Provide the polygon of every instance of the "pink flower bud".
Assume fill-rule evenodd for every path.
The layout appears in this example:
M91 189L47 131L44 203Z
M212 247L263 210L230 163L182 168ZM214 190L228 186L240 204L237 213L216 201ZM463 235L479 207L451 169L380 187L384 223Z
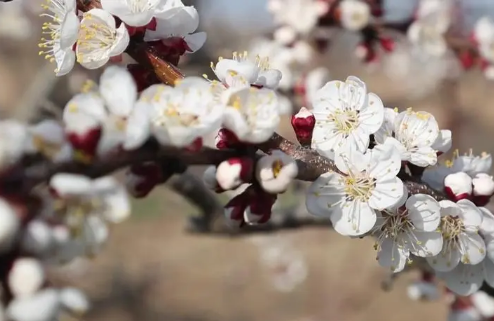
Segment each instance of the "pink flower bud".
M393 39L389 38L380 38L379 40L380 44L384 51L388 52L393 52L395 48L395 42Z
M160 181L162 177L162 173L161 169L158 164L151 162L140 164L131 166L129 170L126 174L126 179L125 183L128 190L130 194L136 198L142 198L148 195Z
M216 173L217 171L215 166L210 166L204 171L203 176L203 181L206 187L218 193L224 192L224 191L219 185L216 179Z
M68 140L74 149L74 158L79 161L86 163L90 162L94 156L99 142L102 135L102 130L99 126L97 127L93 127L82 133L70 132L69 130L66 135Z
M224 213L226 222L228 226L238 228L242 227L245 223L244 218L244 213L249 201L250 196L245 190L244 192L236 196L229 201L225 206Z
M475 60L473 55L472 52L468 51L464 51L459 54L459 59L462 66L465 70L471 69L474 65L475 64Z
M244 212L244 219L247 224L251 225L262 224L268 222L271 216L272 208L276 200L276 195L266 193L260 190L256 190L256 195L251 198L251 202Z
M222 162L217 168L216 175L216 179L220 187L224 190L229 190L234 189L238 187L243 183L247 183L251 180L252 176L253 168L253 161L249 158L245 157L243 158L232 158L228 160Z
M448 174L444 180L444 188L446 193L452 200L457 201L464 199L469 199L472 193L472 180L470 176L464 172L457 172L459 173Z
M215 145L219 150L233 148L237 145L239 144L239 140L235 134L231 131L227 129L223 128L219 130L215 139Z
M475 178L474 177L472 181L473 187L474 203L478 206L483 206L487 204L494 193L494 182L493 177L485 173L478 173Z
M302 107L298 113L292 116L291 121L292 126L295 132L297 138L299 142L303 145L310 145L311 143L312 135L315 124L315 118L313 114L306 108Z

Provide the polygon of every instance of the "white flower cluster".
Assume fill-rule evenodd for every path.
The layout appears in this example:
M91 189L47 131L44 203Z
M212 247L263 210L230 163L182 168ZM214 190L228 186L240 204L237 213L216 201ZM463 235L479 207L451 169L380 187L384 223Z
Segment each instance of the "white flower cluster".
M307 208L312 214L329 218L335 230L342 235L353 237L371 236L376 239L377 259L380 265L390 268L394 272L401 272L413 257L425 258L452 291L462 295L468 295L478 290L484 281L494 286L494 270L493 215L483 207L494 193L494 181L486 172L491 166L491 156L475 157L471 155L460 156L446 166L428 167L436 164L438 154L446 152L451 146L451 132L439 130L437 122L431 114L408 109L400 113L395 110L384 107L378 96L367 92L366 84L356 77L349 77L345 82L337 81L329 82L319 90L313 103L313 115L315 122L312 133L312 148L334 161L338 171L324 173L310 186L306 198ZM450 200L438 201L428 194L410 194L399 177L400 171L425 169L424 180L434 182L437 189L444 190Z
M183 52L193 52L201 48L207 38L204 32L194 33L198 26L199 20L197 11L194 7L186 6L179 0L133 0L125 1L105 0L101 1L101 8L95 8L82 13L77 8L76 0L47 0L44 6L45 12L41 16L47 17L49 21L43 24L43 37L39 45L42 50L38 53L58 65L55 71L58 77L69 73L74 66L76 61L85 68L92 69L100 68L110 61L119 61L123 52L127 49L131 36L138 34L146 41L165 41Z

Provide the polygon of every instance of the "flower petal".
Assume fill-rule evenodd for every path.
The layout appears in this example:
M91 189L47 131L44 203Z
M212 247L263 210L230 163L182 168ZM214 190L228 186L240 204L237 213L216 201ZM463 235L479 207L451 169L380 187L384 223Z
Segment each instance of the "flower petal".
M426 259L430 266L436 271L443 272L447 272L452 270L459 264L461 256L460 252L454 248L450 251L443 249L437 256L431 257L427 257Z
M395 273L402 271L405 267L408 257L408 253L401 248L395 243L393 239L389 238L386 238L381 242L377 256L378 263L382 266L388 268Z
M461 262L465 264L469 264L474 265L478 264L483 261L486 256L486 247L484 241L480 235L476 233L463 233L459 235L460 252L462 255Z
M124 68L116 66L107 67L100 78L100 93L106 103L106 105L111 113L118 116L127 117L132 110L137 99L137 88L134 80L130 73Z
M461 210L460 216L466 226L479 228L482 223L483 218L483 214L475 204L468 200L464 199L457 202L457 204Z
M441 232L413 232L413 239L411 236L409 241L414 243L410 248L411 253L417 256L422 257L428 257L437 256L441 252L443 245L443 238Z
M377 182L368 203L373 209L381 210L395 206L398 202L402 199L404 191L404 185L402 181L397 177L392 178L384 181Z
M452 291L457 294L461 296L467 296L472 294L479 290L483 283L484 279L483 280L482 264L475 265L471 265L459 264L455 269L449 272L445 273L439 273L438 276L446 281L446 286Z
M58 195L62 197L71 196L78 196L91 194L90 193L92 189L92 183L88 177L81 175L60 173L52 177L49 184L51 188L53 188Z
M438 202L432 197L428 195L422 194L417 194L410 196L406 203L406 207L408 210L408 216L411 221L415 227L422 231L430 232L434 231L438 228L440 221L441 216L440 213L440 206Z
M358 236L363 235L372 230L377 220L376 212L366 203L355 201L346 201L332 207L332 212L330 219L336 232L345 236Z

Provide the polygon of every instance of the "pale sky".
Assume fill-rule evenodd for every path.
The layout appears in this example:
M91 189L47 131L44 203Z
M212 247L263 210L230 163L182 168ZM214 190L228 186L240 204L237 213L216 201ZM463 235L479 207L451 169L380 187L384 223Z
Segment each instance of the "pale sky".
M247 25L251 25L261 28L268 28L271 22L270 17L265 8L267 0L203 0L201 9L201 13L206 17L214 17L217 19L225 19L241 27ZM480 15L487 14L494 17L494 0L458 0L462 5L470 23L478 18ZM388 12L386 17L391 20L400 20L411 15L415 4L416 0L385 0L385 4ZM288 2L291 0L284 0Z

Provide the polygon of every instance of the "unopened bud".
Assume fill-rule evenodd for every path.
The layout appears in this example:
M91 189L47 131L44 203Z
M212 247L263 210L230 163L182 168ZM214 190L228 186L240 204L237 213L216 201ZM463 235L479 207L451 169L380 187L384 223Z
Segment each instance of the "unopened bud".
M40 262L33 258L19 258L14 263L8 275L8 284L12 294L16 297L22 297L29 296L35 293L44 283L45 275L43 268Z
M458 201L462 199L469 199L472 193L472 179L469 175L464 172L457 172L459 173L448 174L444 180L445 190L446 194L454 201Z
M248 192L245 191L240 194L234 197L225 205L224 210L225 219L227 225L234 228L238 228L242 227L245 223L244 218L244 213L249 202L250 196Z
M242 184L250 181L252 177L253 167L253 163L252 159L248 158L232 158L222 162L217 168L216 175L216 179L220 187L224 190L230 190L234 189L238 187Z
M98 144L102 135L102 131L101 127L93 127L82 133L71 132L67 132L67 138L70 143L74 149L74 159L83 163L89 163L95 155Z
M223 128L218 131L218 132L215 139L215 147L221 150L224 149L232 148L239 144L239 140L235 134L231 131L227 129Z
M146 163L138 164L130 167L126 174L125 180L125 184L127 189L130 194L136 198L142 198L148 195L161 181L163 174L159 165L153 162L148 162Z
M266 193L258 190L255 196L251 198L251 202L244 212L244 219L246 223L250 225L263 224L269 221L271 216L272 208L276 200L276 195Z
M483 206L487 204L494 193L494 182L493 177L485 173L478 173L475 178L474 177L472 181L473 187L474 203L478 206Z
M380 44L384 51L388 52L393 52L395 48L395 42L393 39L389 38L380 38L379 40Z
M302 107L298 113L292 116L291 121L292 126L295 132L296 136L298 140L301 144L306 146L311 144L313 130L316 122L314 115L306 108Z

